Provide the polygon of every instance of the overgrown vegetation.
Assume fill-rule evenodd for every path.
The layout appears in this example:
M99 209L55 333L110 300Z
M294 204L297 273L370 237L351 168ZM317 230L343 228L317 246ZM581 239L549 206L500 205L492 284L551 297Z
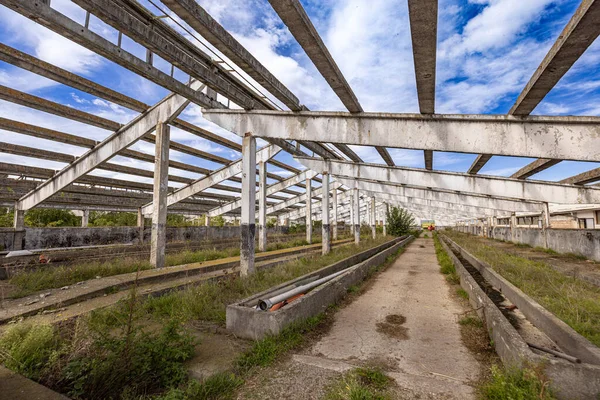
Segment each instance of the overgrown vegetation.
M505 400L509 399L528 400L551 400L555 398L549 387L549 383L539 368L527 368L522 370L516 369L505 369L495 366L492 369L492 376L491 381L484 385L481 389L481 397L487 400Z
M445 275L447 280L451 283L456 284L460 283L460 278L456 270L453 262L449 255L445 251L440 242L438 235L434 232L433 236L436 255L440 266L440 272Z
M342 379L337 382L330 387L325 397L326 400L383 400L392 399L392 395L390 390L393 380L383 373L382 369L367 367L353 369L344 375Z
M407 210L403 208L393 206L387 211L386 215L388 227L388 233L395 236L401 236L410 233L412 228L415 224L415 220L412 214Z
M491 266L494 270L535 300L597 346L600 346L600 288L592 284L575 277L570 277L558 272L544 262L531 260L505 251L494 246L492 242L476 237L456 232L447 232L449 236L473 255Z
M194 343L184 324L191 319L224 323L226 305L258 291L322 267L383 242L384 238L362 241L360 246L349 245L334 249L327 257L315 256L287 263L269 271L260 271L247 278L234 277L218 282L208 282L198 287L156 298L139 300L134 289L129 297L111 308L98 310L72 323L57 327L20 324L11 327L0 340L0 362L15 370L75 399L96 398L146 399L150 397L163 400L186 399L230 399L234 392L243 382L243 378L254 369L270 365L285 353L300 346L308 333L323 322L321 315L290 327L277 336L257 341L252 348L240 356L233 371L215 375L201 382L189 379L183 363L192 357Z

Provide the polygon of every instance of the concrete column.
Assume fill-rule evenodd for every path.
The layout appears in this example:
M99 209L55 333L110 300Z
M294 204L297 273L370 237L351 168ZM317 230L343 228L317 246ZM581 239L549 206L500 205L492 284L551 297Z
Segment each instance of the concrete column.
M24 219L25 211L17 209L16 205L15 203L14 212L14 221L13 228L14 226L13 241L13 246L12 250L22 250L24 247L25 230L24 225Z
M351 235L354 235L355 231L355 222L354 224L355 218L355 210L353 204L354 206L354 195L350 195L350 204L349 202L350 214L349 219L350 223L350 227Z
M168 124L159 121L156 127L155 158L154 183L153 196L153 206L150 261L153 266L157 268L163 268L165 264L166 231L167 211L166 199L168 192L168 174L169 156L170 128Z
M371 222L372 238L375 239L376 237L376 201L375 197L371 197L371 205L370 209L371 213Z
M353 218L354 234L355 244L360 244L360 200L358 188L354 188L353 191Z
M86 227L88 227L89 223L89 209L85 209L81 211L83 212L82 218L82 222L81 226L85 228Z
M205 215L205 225L206 227L210 226L210 217L209 215Z
M259 200L259 216L258 220L259 226L259 250L263 252L266 251L267 243L267 231L266 226L267 222L266 207L266 199L267 177L266 163L262 161L258 163L259 175L259 192L258 196Z
M306 193L307 197L306 202L306 240L310 245L312 242L312 188L311 179L306 179Z
M137 217L137 226L139 231L138 236L138 240L139 244L143 244L144 240L145 217L143 213L142 212L142 208L138 208Z
M337 240L338 236L338 202L337 189L332 190L332 213L333 235L333 240Z
M517 227L517 220L516 213L513 212L511 215L510 220L510 227L511 237L511 241L515 242L515 230Z
M255 265L255 237L256 233L255 220L256 188L256 138L247 132L243 139L242 148L242 191L241 196L242 200L241 213L241 232L240 273L243 277L254 273Z
M549 206L547 202L544 202L542 206L542 212L541 216L542 224L542 232L544 239L544 247L548 249L548 234L547 229L551 228L550 219L550 215Z
M322 241L322 254L325 255L329 253L331 249L330 226L330 207L329 192L330 188L329 175L325 170L322 174Z
M387 236L387 216L389 211L389 207L388 203L384 203L383 214L383 235L384 237Z

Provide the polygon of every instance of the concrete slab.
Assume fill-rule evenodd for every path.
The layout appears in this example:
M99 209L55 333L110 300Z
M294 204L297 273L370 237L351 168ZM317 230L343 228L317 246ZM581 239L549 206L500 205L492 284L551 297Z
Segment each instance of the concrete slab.
M356 363L383 363L399 386L408 390L421 392L427 397L432 395L452 399L474 398L475 394L471 383L478 380L481 366L462 343L457 316L463 310L450 296L447 284L439 270L432 239L417 239L407 249L388 269L376 277L368 290L347 307L338 312L330 332L316 343L311 350L312 355L332 360Z
M0 366L0 398L14 400L68 400L68 397L64 396L33 381L13 372L2 366Z

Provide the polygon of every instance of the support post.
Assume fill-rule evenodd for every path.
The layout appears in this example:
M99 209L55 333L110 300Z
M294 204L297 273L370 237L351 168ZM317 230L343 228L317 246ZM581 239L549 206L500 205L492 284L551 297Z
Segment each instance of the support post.
M357 188L353 188L353 213L354 234L355 244L359 245L360 241L360 201L359 192Z
M243 139L242 146L242 189L241 196L242 200L241 215L241 240L240 263L240 272L241 276L247 276L254 273L255 263L255 237L256 233L255 218L256 190L256 138L249 133L246 133Z
M329 253L331 249L330 236L330 208L329 191L330 189L329 174L326 170L322 174L322 254L325 255Z
M266 225L267 221L266 208L266 203L267 173L266 164L263 160L258 163L259 175L259 192L258 196L259 200L259 216L258 220L259 226L259 251L263 252L266 251L267 243L267 232Z
M376 201L375 197L371 197L371 205L370 209L371 213L371 222L372 238L375 239L376 237Z
M19 211L15 203L14 214L14 222L13 245L12 250L23 250L24 246L25 231L24 226L24 217L25 211L20 209Z
M515 242L515 236L517 225L517 220L516 213L513 212L511 215L510 219L510 223L511 241L514 242Z
M205 226L208 227L210 226L210 217L207 213L205 216Z
M387 227L388 221L387 219L389 211L389 207L388 203L384 203L383 216L383 235L384 237L387 236Z
M550 217L549 204L545 201L542 206L542 212L541 216L542 222L542 232L544 239L544 247L548 249L548 234L547 230L551 227L550 221Z
M354 194L350 195L350 201L349 205L350 209L350 225L351 235L354 235L355 231L355 217L354 198Z
M306 203L306 240L308 244L312 244L312 188L311 179L307 179L306 182L306 196L307 194Z
M142 207L138 208L137 217L137 226L139 231L138 236L138 240L139 244L143 244L144 240L145 218L144 214L142 212Z
M151 246L150 261L153 266L157 268L163 268L165 264L166 230L167 214L167 208L166 199L168 192L168 171L169 157L170 129L169 125L163 122L159 122L156 127L155 158L153 201L154 207L152 219Z
M89 209L85 209L83 210L82 221L81 227L86 228L88 227L89 223Z
M333 241L337 240L338 236L338 202L337 189L332 190L332 210L333 216L332 214L333 232Z

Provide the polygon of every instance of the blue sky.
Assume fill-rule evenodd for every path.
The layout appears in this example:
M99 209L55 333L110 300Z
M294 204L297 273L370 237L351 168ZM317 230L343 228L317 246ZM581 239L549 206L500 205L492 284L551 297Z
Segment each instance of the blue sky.
M466 113L503 114L507 112L579 4L579 0L440 0L438 46L436 113ZM303 0L303 4L329 49L366 111L399 112L418 112L407 4L405 0ZM198 0L201 4L312 110L344 110L342 105L269 5L267 0ZM0 6L0 41L149 104L153 104L167 94L166 90ZM597 40L536 109L533 114L600 116L600 44ZM136 116L135 112L56 83L10 65L0 62L0 84L124 123ZM111 132L0 101L0 116L101 140ZM77 155L82 154L84 149L0 131L0 141L14 143ZM239 153L173 128L171 139L231 159L239 158ZM598 167L598 163L562 162L532 178L555 181ZM508 157L493 157L480 173L507 177L533 160ZM476 155L435 152L434 169L466 172ZM424 167L422 151L389 149L398 166ZM239 138L214 126L202 119L200 109L192 104L181 117L239 142ZM0 161L59 169L63 164L4 154L0 154ZM52 0L52 6L78 22L84 22L84 12L68 0ZM92 16L91 30L116 43L117 32ZM213 169L219 165L177 152L171 152L174 159ZM368 162L384 162L373 148L355 146L355 151ZM144 59L145 50L129 39L124 39L124 49ZM139 168L152 169L151 164L120 157L116 161ZM104 171L94 171L93 174L139 181L145 179ZM148 143L138 143L133 148L151 154L154 148ZM171 67L156 56L154 65L168 72ZM279 154L277 159L299 166L289 155ZM174 174L196 178L194 173L172 170ZM155 14L161 13L146 0L141 0ZM277 168L269 167L270 172L287 174ZM178 80L187 81L184 73L177 73Z

